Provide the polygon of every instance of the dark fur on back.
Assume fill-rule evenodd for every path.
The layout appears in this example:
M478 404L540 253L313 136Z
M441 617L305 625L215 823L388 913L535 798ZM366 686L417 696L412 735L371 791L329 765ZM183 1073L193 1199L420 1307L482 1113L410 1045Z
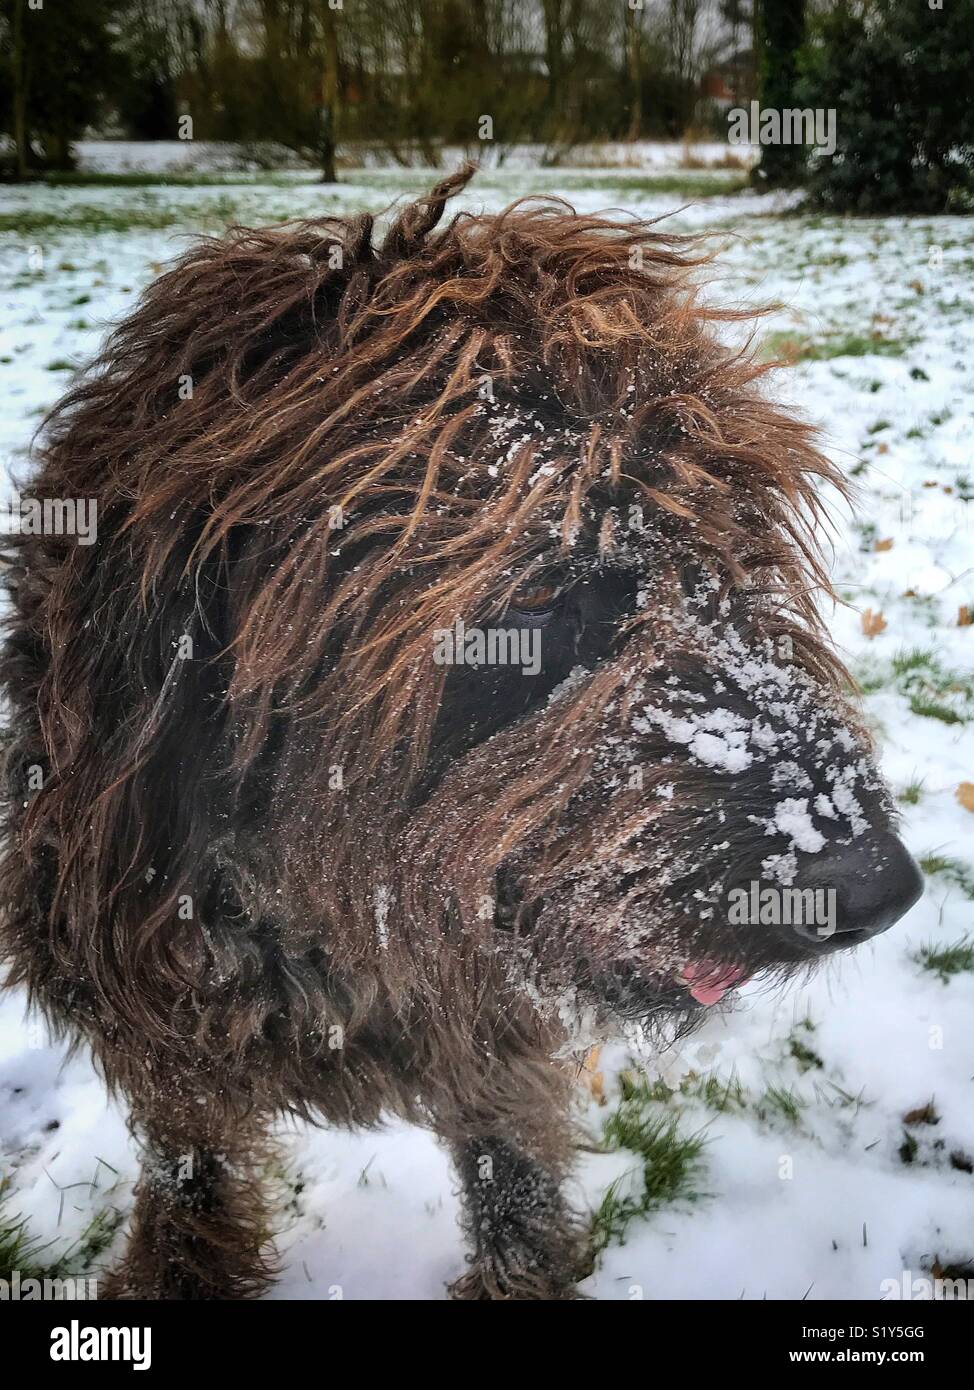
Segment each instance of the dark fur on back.
M372 1125L386 1109L435 1126L467 1168L518 1138L512 1185L550 1209L542 1228L510 1238L516 1220L468 1199L478 1261L460 1290L473 1296L558 1295L577 1274L575 1227L557 1192L570 1160L569 1069L550 1060L570 1043L565 996L607 1018L630 1012L626 982L643 970L641 923L673 888L647 838L668 815L687 845L712 843L694 808L744 794L645 730L636 757L648 770L640 787L620 785L605 758L606 736L648 698L642 672L713 674L722 661L682 623L688 575L716 577L700 629L715 633L724 613L755 647L788 639L798 700L814 698L825 728L846 726L842 671L823 639L813 600L826 583L813 539L819 481L839 482L803 425L769 403L759 383L765 367L720 345L693 284L706 253L691 240L537 201L436 226L465 169L403 212L376 246L371 218L314 221L200 242L155 282L44 427L32 496L98 499L97 544L51 535L14 537L7 576L12 602L1 676L10 706L0 944L10 972L64 1034L88 1040L110 1085L125 1091L149 1148L130 1253L111 1292L215 1297L261 1288L260 1131L281 1111L336 1124ZM503 692L476 727L456 677L430 660L431 632L502 616L525 583L597 583L607 569L639 595L570 681L571 661L510 719ZM686 923L660 944L647 975L662 982L702 928ZM729 942L722 955L744 967L791 968L763 946ZM199 1149L200 1197L165 1166ZM742 856L755 836L743 811L728 833ZM763 805L765 785L755 763L747 796ZM221 1179L212 1154L246 1155Z

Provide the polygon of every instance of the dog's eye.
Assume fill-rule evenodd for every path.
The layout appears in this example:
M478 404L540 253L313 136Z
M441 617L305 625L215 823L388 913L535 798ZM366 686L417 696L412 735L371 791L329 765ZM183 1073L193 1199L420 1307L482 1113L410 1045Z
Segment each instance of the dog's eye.
M555 584L547 584L523 588L515 591L510 601L510 606L518 612L535 615L546 613L552 610L560 593L560 587Z

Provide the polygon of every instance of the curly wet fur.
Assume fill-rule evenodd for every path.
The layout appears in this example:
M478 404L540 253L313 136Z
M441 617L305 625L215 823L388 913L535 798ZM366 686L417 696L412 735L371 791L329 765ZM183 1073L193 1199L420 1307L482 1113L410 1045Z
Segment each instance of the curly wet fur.
M679 663L683 636L667 623L664 591L687 560L721 576L726 594L754 594L740 620L761 640L787 633L809 681L837 693L844 675L823 640L813 600L827 582L813 541L820 481L839 482L805 427L765 399L761 364L720 344L695 288L704 248L644 224L577 215L560 202L523 202L497 215L460 215L438 229L445 202L470 176L464 169L402 212L378 246L371 218L325 219L202 241L156 281L44 427L32 496L97 499L98 544L52 535L13 537L7 578L12 604L1 674L10 707L0 941L10 984L25 986L59 1032L88 1041L109 1085L127 1095L148 1148L128 1252L108 1291L114 1296L251 1296L269 1279L260 1156L267 1121L286 1112L333 1125L370 1126L388 1111L434 1127L459 1157L475 1263L456 1289L463 1297L571 1296L578 1269L578 1223L558 1197L572 1141L564 1010L547 1006L522 947L496 949L498 877L516 866L518 924L540 921L545 944L535 964L557 987L592 984L622 968L577 945L610 890L586 866L646 832L653 791L592 791L596 735L627 703L633 660ZM437 763L446 674L430 660L430 632L503 611L515 589L563 561L584 574L626 549L623 498L646 507L660 567L649 586L653 600L625 624L627 658L611 655L579 690ZM676 800L691 806L708 795L686 767ZM532 437L505 435L502 412L530 417ZM494 1154L494 1186L478 1187L476 1155ZM171 1176L189 1152L203 1156L190 1183ZM551 944L555 907L577 934Z

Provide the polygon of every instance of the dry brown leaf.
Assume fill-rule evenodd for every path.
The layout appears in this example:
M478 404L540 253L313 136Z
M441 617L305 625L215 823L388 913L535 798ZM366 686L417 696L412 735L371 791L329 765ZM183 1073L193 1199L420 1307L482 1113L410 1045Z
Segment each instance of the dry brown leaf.
M892 538L888 538L884 539L877 539L875 542L874 548L876 552L883 552L891 550L893 548L894 542Z
M778 341L775 346L775 357L788 365L795 365L800 360L804 350L804 345L801 339L787 337Z
M958 610L957 627L963 627L970 626L974 621L971 609L968 605L961 605Z
M958 801L963 808L969 812L974 813L974 783L970 782L962 782L958 787L955 794Z
M604 1073L597 1069L602 1047L597 1046L590 1051L583 1065L583 1074L582 1079L593 1097L599 1105L606 1105L606 1100L604 1089Z
M908 1112L903 1117L903 1123L909 1126L922 1125L939 1125L940 1119L932 1101Z
M881 455L889 453L889 447L888 443L884 442L880 442L877 447L877 453Z
M961 1278L966 1280L973 1276L974 1266L970 1262L964 1263L960 1262L943 1264L935 1258L930 1267L929 1272L936 1279Z
M887 628L887 623L881 612L874 612L871 608L867 608L861 615L861 629L865 636L871 639L883 632Z

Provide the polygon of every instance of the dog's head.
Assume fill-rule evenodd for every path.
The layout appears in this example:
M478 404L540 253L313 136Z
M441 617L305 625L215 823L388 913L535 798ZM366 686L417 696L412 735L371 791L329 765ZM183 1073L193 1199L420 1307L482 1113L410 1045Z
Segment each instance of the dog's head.
M629 221L579 216L560 203L524 203L496 216L459 216L437 231L446 198L470 176L465 170L403 213L376 249L369 217L233 235L194 251L155 284L53 426L49 455L78 495L99 492L99 555L73 554L80 603L119 632L106 708L87 711L117 751L111 819L115 873L153 895L160 923L205 861L225 866L222 902L199 906L195 920L216 959L223 933L259 922L283 953L443 987L495 973L555 1012L571 1000L619 1016L695 1010L750 975L801 968L887 928L918 896L919 873L892 829L892 811L838 662L824 641L814 601L827 587L815 542L822 488L842 486L805 426L767 401L756 362L721 343L695 288L700 245ZM62 656L60 700L72 702L71 660ZM86 670L84 635L64 629Z

